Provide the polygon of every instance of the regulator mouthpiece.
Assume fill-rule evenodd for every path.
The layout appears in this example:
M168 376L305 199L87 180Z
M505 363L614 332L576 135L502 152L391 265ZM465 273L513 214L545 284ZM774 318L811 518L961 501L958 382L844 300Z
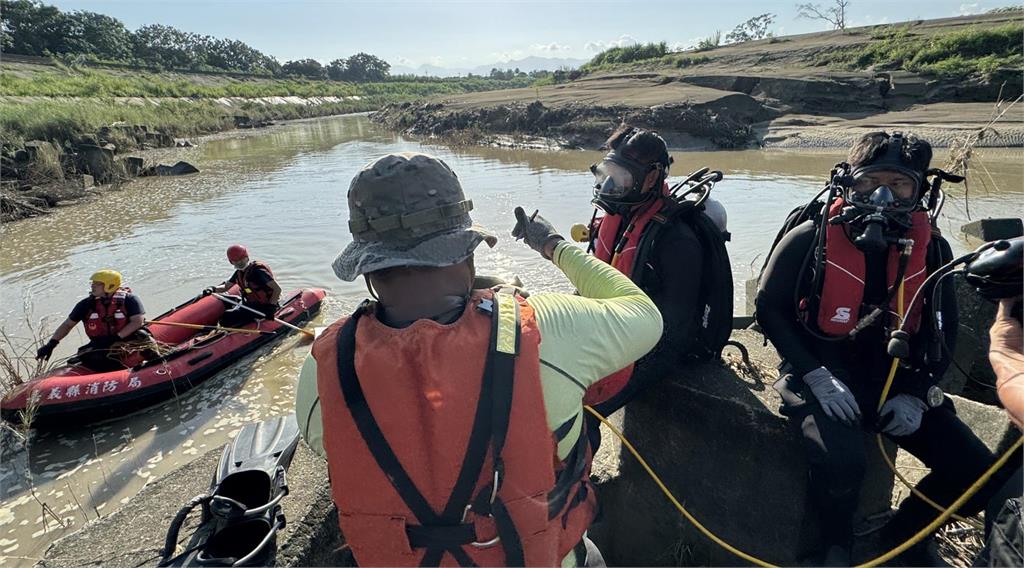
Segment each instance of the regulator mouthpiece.
M866 219L866 225L864 230L859 236L854 239L854 246L865 253L876 253L885 251L888 246L884 233L884 219L876 219L872 216Z

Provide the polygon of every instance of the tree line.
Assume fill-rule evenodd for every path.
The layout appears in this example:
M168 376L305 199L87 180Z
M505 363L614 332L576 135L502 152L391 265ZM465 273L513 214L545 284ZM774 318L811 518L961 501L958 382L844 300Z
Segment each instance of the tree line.
M0 52L34 56L76 57L96 62L126 64L162 69L235 72L278 77L299 77L308 79L359 82L383 81L389 77L390 63L370 54L358 53L350 57L336 59L325 67L312 58L281 63L275 58L239 41L185 32L170 26L155 24L143 26L134 31L128 30L120 20L103 14L81 10L65 12L36 0L0 0Z

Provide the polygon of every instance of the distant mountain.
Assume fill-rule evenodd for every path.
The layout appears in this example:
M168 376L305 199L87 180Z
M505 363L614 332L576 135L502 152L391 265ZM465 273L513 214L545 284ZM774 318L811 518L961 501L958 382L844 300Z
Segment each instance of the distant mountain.
M531 56L522 59L500 62L468 68L450 68L426 64L415 67L397 65L392 67L390 71L392 75L412 74L412 75L445 77L446 76L464 76L470 73L477 75L487 76L493 68L504 70L517 69L527 73L539 70L553 71L562 68L577 68L587 60L568 58L548 58Z
M570 68L574 69L584 64L587 60L567 58L549 58L530 56L525 58L511 61L478 66L473 68L472 72L475 74L485 75L489 74L492 68L507 70L517 68L524 72L528 73L533 71L542 70L554 71L560 68Z

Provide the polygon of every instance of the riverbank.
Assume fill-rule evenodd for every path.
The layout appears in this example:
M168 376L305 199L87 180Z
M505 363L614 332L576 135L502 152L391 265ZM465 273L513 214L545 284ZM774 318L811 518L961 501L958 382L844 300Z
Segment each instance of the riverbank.
M497 135L547 138L562 148L595 148L622 121L659 131L673 147L680 150L760 147L843 148L860 133L881 129L913 131L946 148L983 129L1021 93L1021 70L1017 55L1004 56L1006 37L1016 37L1015 52L1020 53L1020 11L851 29L731 44L706 51L674 53L655 59L599 68L577 80L560 84L477 93L387 105L374 119L392 130L426 136L492 143ZM1024 114L1017 109L1000 117L998 128L987 132L977 145L995 147L1024 147ZM888 48L906 51L903 59L882 62L876 52ZM912 64L928 49L941 59L928 64ZM994 61L992 68L982 70L981 61Z
M179 138L139 125L117 124L100 128L98 132L90 135L82 135L61 145L42 140L30 141L20 148L5 144L2 151L4 181L0 185L0 223L8 223L50 213L54 207L70 206L92 200L123 188L135 178L156 175L183 175L199 171L186 162L176 162L173 167L161 163L169 159L166 152L155 154L153 150L172 148L189 148L202 143L227 137L240 137L263 134L270 127L335 116L358 114L349 112L321 115L311 112L312 117L281 120L255 119L245 115L234 117L231 127L188 138ZM289 98L285 105L302 105L315 109L321 104L331 105L331 100ZM273 105L272 100L263 104Z
M88 198L93 185L121 184L144 169L136 160L125 166L125 156L142 149L172 147L182 139L241 128L257 128L281 121L342 115L379 109L386 104L414 100L429 95L466 93L528 84L532 79L522 76L508 79L404 77L369 83L190 73L144 69L71 66L45 58L12 57L0 62L0 137L3 186L0 190L0 223L43 214L58 203Z

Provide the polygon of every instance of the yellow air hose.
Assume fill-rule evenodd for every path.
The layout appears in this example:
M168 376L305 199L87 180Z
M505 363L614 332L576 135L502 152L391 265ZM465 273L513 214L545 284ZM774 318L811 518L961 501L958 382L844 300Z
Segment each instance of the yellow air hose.
M899 480L905 486L916 496L939 512L944 512L945 508L929 498L911 484L898 470L886 451L881 433L876 435L876 442L884 461ZM887 399L899 364L900 358L894 357L876 409L879 414ZM897 309L898 321L902 323L904 316L904 284L901 280L897 294ZM984 526L975 520L965 518L959 515L953 514L953 518L969 525L978 530L984 530Z

